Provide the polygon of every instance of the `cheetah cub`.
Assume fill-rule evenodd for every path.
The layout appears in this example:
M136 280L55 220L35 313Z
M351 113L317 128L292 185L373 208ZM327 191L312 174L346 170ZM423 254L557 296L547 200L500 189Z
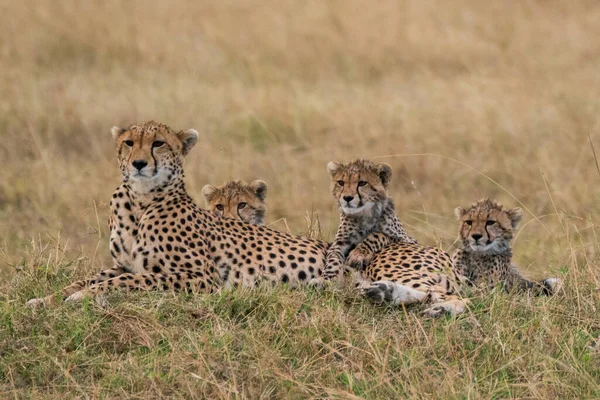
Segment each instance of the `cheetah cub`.
M208 206L209 210L218 215L241 220L256 225L264 225L264 221L266 210L265 202L267 193L267 184L261 180L256 180L248 184L241 181L230 181L219 187L208 185L203 187L202 192Z
M489 199L482 199L466 210L460 207L455 208L455 213L459 221L459 238L462 244L461 248L457 249L453 255L453 261L460 274L466 277L469 282L477 286L483 285L492 288L502 283L507 290L514 288L521 290L526 289L532 289L536 292L548 295L555 293L560 285L560 279L551 278L538 282L532 282L524 278L512 262L512 252L511 243L514 234L522 218L522 211L519 207L507 210L500 204Z
M323 279L328 280L338 277L344 264L348 267L360 271L364 270L374 255L391 242L417 243L414 239L408 236L395 212L393 201L388 196L387 189L391 179L392 171L391 167L384 163L377 164L367 160L360 159L346 164L331 161L327 166L331 179L331 190L334 197L339 204L340 212L340 224L335 239L327 251L326 264Z

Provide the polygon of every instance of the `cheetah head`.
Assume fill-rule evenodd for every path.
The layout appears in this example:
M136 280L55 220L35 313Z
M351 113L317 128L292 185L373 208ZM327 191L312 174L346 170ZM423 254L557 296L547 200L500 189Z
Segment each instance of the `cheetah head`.
M261 180L255 180L249 184L239 181L231 181L220 187L209 185L204 186L202 190L205 199L209 209L215 214L231 218L239 219L246 222L258 225L263 225L266 209L265 202L267 191L267 184Z
M510 249L512 239L515 231L522 218L522 210L517 208L506 210L498 203L489 199L483 199L476 203L466 210L460 207L455 208L455 213L459 221L459 236L465 251L469 252L485 254L497 254Z
M166 125L151 121L137 125L133 125L125 129L117 127L112 127L112 135L116 144L121 173L125 182L129 182L135 190L144 193L166 185L182 176L183 172L182 166L184 158L196 143L198 138L198 132L193 129L177 132L173 131Z
M333 196L339 204L341 210L344 214L351 215L356 215L368 212L376 205L383 203L387 198L387 188L391 179L392 171L391 167L387 164L383 163L377 164L367 160L358 160L345 164L331 161L327 166L331 179L331 188Z

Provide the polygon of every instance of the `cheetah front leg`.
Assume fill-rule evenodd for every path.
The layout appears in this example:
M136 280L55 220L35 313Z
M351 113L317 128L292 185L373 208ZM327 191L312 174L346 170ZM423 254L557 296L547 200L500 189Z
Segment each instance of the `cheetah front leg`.
M325 285L326 282L337 279L340 275L344 263L345 257L351 247L351 244L342 238L336 238L329 248L326 255L325 266L323 273L321 276L314 278L309 281L309 285L319 287Z
M440 281L435 285L430 286L428 292L429 298L433 304L432 306L424 310L421 314L431 317L438 317L446 313L454 316L464 312L470 302L469 298L464 298L457 295L453 289L452 285L446 277L441 277Z
M151 273L139 274L126 273L119 276L90 286L85 289L76 292L67 297L65 301L79 301L87 296L92 297L107 293L111 289L123 291L140 290L146 291L157 290L170 290L175 291L183 289L195 291L210 292L214 287L214 281L209 274L204 274L199 271L195 272L165 274L155 274Z
M378 232L376 232L371 234L354 249L349 254L346 260L345 265L355 270L364 271L375 255L377 253L390 243L394 242L396 241L385 234Z
M127 270L121 267L114 267L107 270L104 270L98 273L91 278L74 282L62 289L62 294L63 298L66 298L73 294L82 290L89 286L99 283L118 276L128 272ZM26 304L30 307L35 307L52 305L56 299L56 295L50 295L42 298L36 298L29 300Z

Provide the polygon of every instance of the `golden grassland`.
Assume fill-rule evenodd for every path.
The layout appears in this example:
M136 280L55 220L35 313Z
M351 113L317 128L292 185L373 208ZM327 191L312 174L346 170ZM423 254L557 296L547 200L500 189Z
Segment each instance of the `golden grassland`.
M173 1L26 1L0 3L0 226L0 397L77 397L370 398L401 397L448 398L530 397L535 398L600 397L600 354L592 345L600 333L598 247L600 174L592 146L600 151L599 102L600 78L600 4L590 1L423 2L419 1ZM157 294L110 295L108 309L89 303L33 312L22 306L27 298L58 290L62 284L110 265L106 224L108 199L120 180L109 129L153 118L176 129L197 128L202 136L185 163L188 190L202 204L201 187L234 179L264 179L268 184L268 219L275 229L333 237L339 219L328 186L327 161L364 157L389 163L395 171L390 191L401 219L418 241L452 250L457 230L452 210L486 196L525 210L525 218L515 242L516 262L529 277L556 275L566 280L565 292L552 299L540 299L500 294L475 298L472 309L461 319L423 320L417 310L379 309L345 291L266 289L232 292L200 297Z

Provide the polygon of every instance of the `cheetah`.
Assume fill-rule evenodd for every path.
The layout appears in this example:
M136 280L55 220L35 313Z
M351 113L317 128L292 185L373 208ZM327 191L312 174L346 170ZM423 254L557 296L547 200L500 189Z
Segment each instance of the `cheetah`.
M236 218L249 223L257 225L264 225L264 220L266 211L266 207L265 203L267 191L267 184L261 180L255 180L249 184L239 181L230 181L222 186L218 187L207 185L203 187L202 192L209 209L215 214L231 218Z
M497 202L486 198L479 201L466 210L458 206L454 212L459 222L459 239L462 246L453 253L453 261L460 274L467 278L468 282L476 286L486 286L488 290L503 283L505 289L512 290L532 289L536 292L548 295L555 293L560 283L559 279L549 278L539 282L533 282L524 278L512 262L512 250L511 243L514 234L523 216L521 208L506 209Z
M341 223L335 239L327 253L325 275L314 282L319 285L324 278L339 278L341 272L350 273L355 285L376 303L409 304L430 301L436 303L425 311L426 315L437 316L444 312L455 314L463 312L468 301L459 298L457 294L459 278L448 254L440 249L420 245L406 233L395 212L392 199L388 197L387 189L391 180L392 168L384 163L378 164L365 160L357 160L347 164L332 162L327 165L332 182L332 193L340 208Z
M408 236L395 212L393 200L388 197L387 189L391 180L392 170L390 166L384 163L377 164L367 160L361 159L345 164L331 161L327 166L331 180L331 191L340 209L340 224L334 240L328 250L326 257L326 265L322 280L336 279L345 265L349 268L353 268L360 271L364 269L374 254L393 241L416 243L414 239Z
M422 312L426 315L436 317L444 313L456 315L465 311L469 300L460 296L461 285L464 280L455 267L449 255L444 251L438 248L420 245L415 243L393 242L385 247L375 255L362 274L362 281L355 279L358 287L370 300L377 304L404 305L429 302L434 303Z
M197 206L187 192L184 182L183 160L197 142L198 134L196 130L175 131L163 124L151 121L121 129L115 126L111 132L115 142L122 179L122 183L113 194L110 204L110 251L114 264L112 268L102 271L89 279L76 282L63 289L62 296L67 301L78 301L87 296L93 297L111 290L177 290L182 289L203 292L235 286L250 287L261 281L286 283L294 287L320 276L324 270L326 242L292 235L242 221L218 216ZM33 307L48 304L55 296L29 300L28 304Z

